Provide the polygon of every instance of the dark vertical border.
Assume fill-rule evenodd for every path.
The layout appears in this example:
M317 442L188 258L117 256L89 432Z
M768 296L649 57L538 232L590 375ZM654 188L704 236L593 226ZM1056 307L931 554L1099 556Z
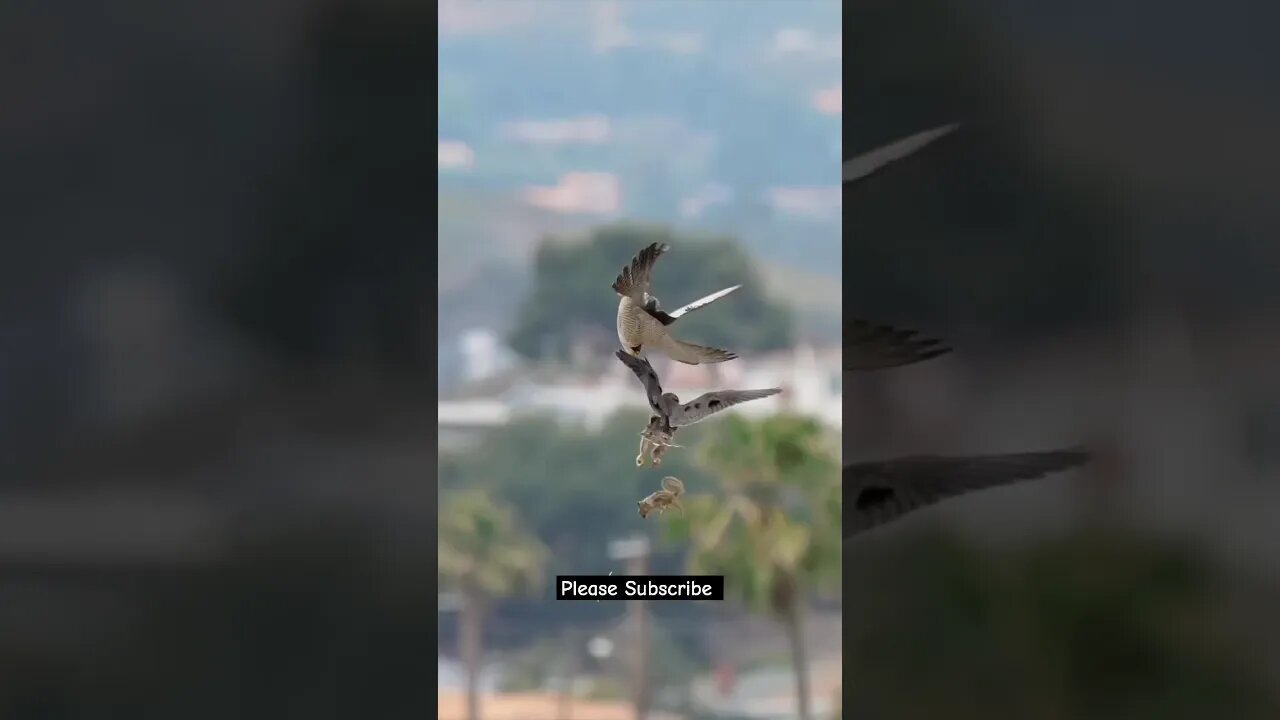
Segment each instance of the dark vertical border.
M965 131L964 122L971 113L973 96L959 85L949 97L933 94L898 78L885 78L883 63L872 65L867 59L884 57L886 46L909 57L914 48L948 35L949 9L940 3L924 0L907 8L891 3L863 0L843 4L842 25L842 160L842 236L842 320L846 355L853 334L881 324L901 328L920 328L925 318L913 317L894 299L871 295L857 280L875 272L865 267L873 242L880 252L892 252L893 238L863 234L852 211L867 200L863 194L883 192L886 185L909 186L908 178L927 172L939 153L952 152ZM858 717L849 705L849 690L858 680L850 663L844 662L840 703L841 718ZM864 399L846 384L843 425L847 430L857 426L850 401ZM841 439L844 466L864 460L851 436ZM855 623L842 622L844 648L854 641ZM950 350L941 345L919 350L921 359L934 357ZM857 166L864 174L848 182L843 178ZM910 17L923 11L930 17L906 22ZM854 497L843 497L841 502L854 502ZM933 31L916 35L923 28Z
M422 269L427 288L439 287L438 189L438 171L430 175L430 199L423 198L422 206L424 215L420 230L424 245L429 245L433 251L433 259ZM428 513L430 528L429 535L434 541L430 553L429 584L433 598L432 611L439 618L438 557L436 545L438 540L439 472L438 429L436 434L427 439L436 462L430 481L433 490L428 496L432 498L433 504ZM428 105L434 109L428 121L432 137L439 138L439 94L439 32L424 35L422 41L430 44L433 62L429 72L424 68L418 88L424 108ZM427 355L427 365L423 368L424 376L429 370L431 382L430 397L438 404L439 385L437 380L439 371L438 332L440 307L437 294L423 294L430 299L423 307L423 321L430 324L430 332L424 337L435 338ZM422 656L436 659L439 654L439 626L437 621L431 634L433 656L424 646ZM428 712L426 716L435 717L439 706L437 683L430 694L437 710ZM430 222L425 218L430 214Z

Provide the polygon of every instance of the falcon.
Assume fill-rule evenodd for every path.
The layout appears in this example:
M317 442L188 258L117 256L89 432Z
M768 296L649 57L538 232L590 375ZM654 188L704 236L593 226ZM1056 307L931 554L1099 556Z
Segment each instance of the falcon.
M646 449L654 449L652 458L656 466L661 464L661 453L655 448L669 446L678 428L701 421L712 415L735 405L772 396L781 392L781 388L746 390L720 390L706 393L683 405L676 394L663 392L658 376L647 359L631 355L619 349L614 355L633 372L644 386L651 409L655 413L642 436L640 454L636 459L636 466L643 466Z
M910 135L845 161L842 170L842 183L846 184L858 181L872 174L885 166L909 156L938 139L954 131L960 125L953 123Z
M874 325L866 321L854 319L845 322L843 330L843 370L847 372L870 371L903 366L938 357L951 352L952 348L942 345L940 340L919 337L916 331L905 330L885 325Z
M1034 479L1082 465L1091 458L1082 448L1062 450L962 457L922 456L907 457L885 461L857 463L844 467L842 482L842 534L845 541L860 533L942 500L970 492Z
M618 276L612 286L620 298L617 313L617 333L623 348L633 356L639 356L643 349L652 348L679 362L692 365L723 362L738 357L735 353L716 348L687 343L674 338L669 331L670 326L683 316L730 294L742 286L736 285L713 293L668 313L661 309L658 299L650 293L653 266L659 257L670 249L669 244L653 243L640 251Z

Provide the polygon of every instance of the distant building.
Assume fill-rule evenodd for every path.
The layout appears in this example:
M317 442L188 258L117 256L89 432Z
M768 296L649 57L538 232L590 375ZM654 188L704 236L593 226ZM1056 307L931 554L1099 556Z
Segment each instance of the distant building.
M531 186L521 191L521 197L526 203L542 209L565 214L613 215L621 210L623 202L622 182L616 174L603 172L571 172L563 175L557 184L552 186Z
M491 378L512 364L511 353L503 345L497 334L488 328L473 328L462 333L460 340L461 353L464 360L463 377L466 382L477 382Z

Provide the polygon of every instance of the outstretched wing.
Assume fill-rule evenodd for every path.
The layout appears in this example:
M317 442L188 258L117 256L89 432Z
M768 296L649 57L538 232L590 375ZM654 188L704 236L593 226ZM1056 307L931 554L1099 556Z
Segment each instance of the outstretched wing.
M706 393L672 411L669 423L674 426L683 426L693 424L729 407L739 404L775 395L781 392L781 388L745 390L725 390Z
M890 143L843 162L842 182L849 183L860 180L889 164L905 158L943 136L949 134L958 127L957 122L917 133Z
M653 267L659 257L670 249L670 245L655 242L641 250L628 265L624 267L613 283L612 287L619 295L629 297L639 305L644 305L649 290L651 286L651 276Z
M655 307L651 309L646 306L646 310L664 325L669 325L682 316L694 310L704 307L709 304L732 293L742 286L736 285L731 287L721 290L694 301L670 313L665 312Z
M869 371L907 365L937 357L951 351L950 347L941 346L941 340L920 338L916 331L904 330L885 325L873 325L864 321L855 319L846 321L844 325L844 344L843 361L844 371Z
M651 409L660 417L664 416L659 401L663 393L658 376L647 359L633 356L621 350L615 350L615 356L635 374L644 387Z
M732 360L738 357L735 353L723 349L689 343L678 340L669 334L664 334L651 344L650 348L658 351L679 362L692 365L717 363Z
M887 461L852 464L843 469L843 502L842 515L843 537L847 539L856 534L890 521L919 508L971 491L1039 478L1047 474L1081 465L1089 460L1089 454L1079 448L1054 451L962 457L916 456Z

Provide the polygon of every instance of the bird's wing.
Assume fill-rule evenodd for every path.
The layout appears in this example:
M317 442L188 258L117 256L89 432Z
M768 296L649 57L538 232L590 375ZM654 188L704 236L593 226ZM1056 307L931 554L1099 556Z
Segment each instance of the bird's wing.
M845 161L843 165L842 178L843 183L850 183L862 179L889 164L907 157L941 137L950 133L958 127L958 123L952 123L905 137Z
M781 392L780 388L751 390L723 390L706 393L671 411L670 422L673 426L684 426L698 422L718 412L734 405L775 395Z
M621 350L615 350L615 356L635 374L644 387L651 409L660 417L664 416L659 400L663 393L658 376L647 359L633 356Z
M689 365L707 364L723 362L737 358L736 353L717 348L687 343L676 339L669 334L665 333L655 342L650 344L651 348L659 351L676 361Z
M1089 460L1089 454L1079 448L1054 451L961 457L916 456L886 461L854 464L844 467L842 485L843 500L842 517L843 535L845 539L922 507L971 491L1034 479L1083 464Z
M660 310L657 311L653 314L666 325L671 323L685 314L703 307L734 292L742 286L736 285L716 292L694 301L670 313L666 313Z
M651 286L651 276L653 267L659 257L670 249L669 245L662 243L653 243L640 251L616 278L612 286L619 295L629 297L638 304L643 306L646 302L646 296Z
M904 330L885 325L874 325L861 320L845 320L843 333L844 341L843 364L845 372L876 370L906 365L937 357L951 351L950 347L942 346L940 340L917 337L917 331Z

